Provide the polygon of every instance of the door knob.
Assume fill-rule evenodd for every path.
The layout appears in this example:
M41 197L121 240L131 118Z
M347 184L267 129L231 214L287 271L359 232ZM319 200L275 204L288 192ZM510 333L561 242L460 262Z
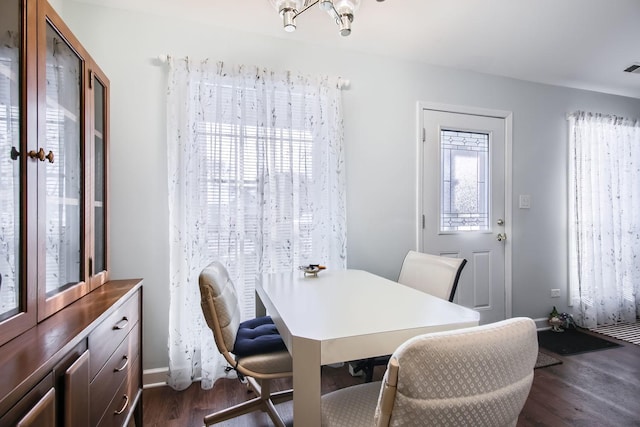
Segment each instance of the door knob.
M501 242L504 241L506 241L507 237L506 234L502 233L499 233L497 236L497 240Z
M498 219L497 221L497 225L501 226L504 225L504 220L502 219Z

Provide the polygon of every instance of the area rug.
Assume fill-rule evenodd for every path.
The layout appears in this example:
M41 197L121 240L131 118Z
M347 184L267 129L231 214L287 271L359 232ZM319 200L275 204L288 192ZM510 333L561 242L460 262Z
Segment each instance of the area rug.
M591 330L595 332L615 338L638 345L640 345L640 323L636 322L637 323L619 323L614 325L602 326Z
M571 355L598 350L602 350L620 346L618 344L581 331L579 329L571 328L560 332L554 332L550 330L538 332L538 336L539 346L554 353L562 355Z
M560 360L556 358L545 353L539 352L538 353L536 363L534 367L534 369L543 368L555 365L561 364L564 363Z

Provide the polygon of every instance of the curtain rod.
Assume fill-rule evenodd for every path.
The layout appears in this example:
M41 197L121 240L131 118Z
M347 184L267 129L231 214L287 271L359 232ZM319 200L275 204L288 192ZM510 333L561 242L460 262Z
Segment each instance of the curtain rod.
M350 81L351 80L340 77L338 77L336 82L336 86L338 89L345 90L350 88ZM158 55L156 59L162 64L166 64L169 60L171 56L167 54L160 54L162 55ZM187 60L190 57L186 56Z

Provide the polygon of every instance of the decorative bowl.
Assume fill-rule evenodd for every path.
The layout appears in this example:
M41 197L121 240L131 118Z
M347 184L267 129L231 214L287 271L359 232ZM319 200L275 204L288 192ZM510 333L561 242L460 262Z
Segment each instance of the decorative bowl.
M314 277L317 276L318 272L326 268L326 267L316 264L308 264L310 265L299 266L299 269L303 271L305 276L309 275Z

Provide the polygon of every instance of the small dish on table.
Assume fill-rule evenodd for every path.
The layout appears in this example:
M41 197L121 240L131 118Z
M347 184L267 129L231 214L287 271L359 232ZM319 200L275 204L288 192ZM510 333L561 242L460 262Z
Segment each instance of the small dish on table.
M303 271L305 276L310 276L317 277L318 272L319 272L327 267L317 264L311 264L307 265L299 266L299 269Z

